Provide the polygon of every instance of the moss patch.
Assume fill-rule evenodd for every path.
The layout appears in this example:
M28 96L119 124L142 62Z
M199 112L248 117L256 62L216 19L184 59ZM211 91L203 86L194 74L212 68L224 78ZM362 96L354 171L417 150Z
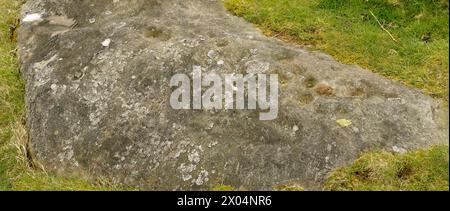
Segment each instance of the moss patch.
M209 190L214 191L236 191L236 189L234 187L222 184L219 184L215 185Z
M273 189L280 191L305 191L305 190L302 186L295 184L291 184L293 185L283 185L277 186Z

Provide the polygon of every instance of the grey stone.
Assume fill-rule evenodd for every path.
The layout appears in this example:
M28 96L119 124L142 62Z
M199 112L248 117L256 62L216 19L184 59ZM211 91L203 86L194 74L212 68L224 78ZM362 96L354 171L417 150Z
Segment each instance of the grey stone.
M263 35L250 24L229 14L218 0L92 0L77 1L69 0L34 0L26 2L22 12L22 18L29 14L41 14L43 20L22 22L19 34L19 56L26 87L27 120L33 156L48 169L62 175L78 174L91 177L102 176L111 180L154 190L204 190L215 184L224 184L249 190L271 190L274 186L295 183L310 189L318 189L331 169L347 164L356 158L362 151L377 149L404 151L439 143L448 143L448 110L421 92L381 77L357 66L340 64L327 55L306 50ZM170 91L169 80L176 73L191 73L193 65L200 66L205 70L226 73L264 72L279 74L281 85L279 118L273 121L259 121L257 111L236 111L172 110L169 104ZM343 127L335 122L340 119L351 120L351 126Z

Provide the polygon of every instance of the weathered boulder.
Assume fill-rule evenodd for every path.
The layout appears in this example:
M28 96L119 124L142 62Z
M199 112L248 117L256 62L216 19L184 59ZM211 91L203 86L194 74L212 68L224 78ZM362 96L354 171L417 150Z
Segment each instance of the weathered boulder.
M48 169L61 174L76 174L107 177L114 181L156 190L191 190L206 189L214 184L225 184L250 190L269 190L278 185L299 184L311 189L319 189L324 178L331 169L349 163L365 150L385 149L399 152L432 144L448 142L448 120L445 113L433 99L419 92L355 66L340 64L325 54L309 51L265 36L251 25L229 14L218 0L32 0L24 5L19 36L19 54L26 85L27 120L33 156ZM200 66L204 72L235 73L257 72L278 74L280 82L279 117L272 121L259 121L259 110L173 110L169 100L172 90L169 83L172 76L178 73L191 73L194 66Z

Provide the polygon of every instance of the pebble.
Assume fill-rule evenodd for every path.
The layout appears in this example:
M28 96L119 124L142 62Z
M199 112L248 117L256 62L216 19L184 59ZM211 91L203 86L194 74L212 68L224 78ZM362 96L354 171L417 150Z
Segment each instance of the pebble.
M106 47L110 47L109 46L111 43L111 39L107 39L102 42L102 46Z

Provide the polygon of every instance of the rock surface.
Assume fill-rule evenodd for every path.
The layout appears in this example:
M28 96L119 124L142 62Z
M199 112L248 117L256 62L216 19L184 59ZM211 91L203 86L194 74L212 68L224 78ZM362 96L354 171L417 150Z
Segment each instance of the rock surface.
M355 66L340 64L325 54L309 51L264 36L250 24L229 14L218 0L35 0L26 2L22 14L22 22L19 34L19 55L26 84L27 118L31 147L34 157L48 169L61 174L76 174L107 177L114 181L156 190L193 190L206 189L215 184L224 184L248 190L269 190L278 185L300 184L310 189L318 189L329 171L352 161L363 151L373 149L385 149L399 152L438 143L448 143L448 120L446 114L432 98ZM281 84L279 118L272 121L259 121L257 111L172 110L168 100L172 90L168 83L175 73L191 73L194 65L201 66L204 72L241 73L254 71L279 74Z

